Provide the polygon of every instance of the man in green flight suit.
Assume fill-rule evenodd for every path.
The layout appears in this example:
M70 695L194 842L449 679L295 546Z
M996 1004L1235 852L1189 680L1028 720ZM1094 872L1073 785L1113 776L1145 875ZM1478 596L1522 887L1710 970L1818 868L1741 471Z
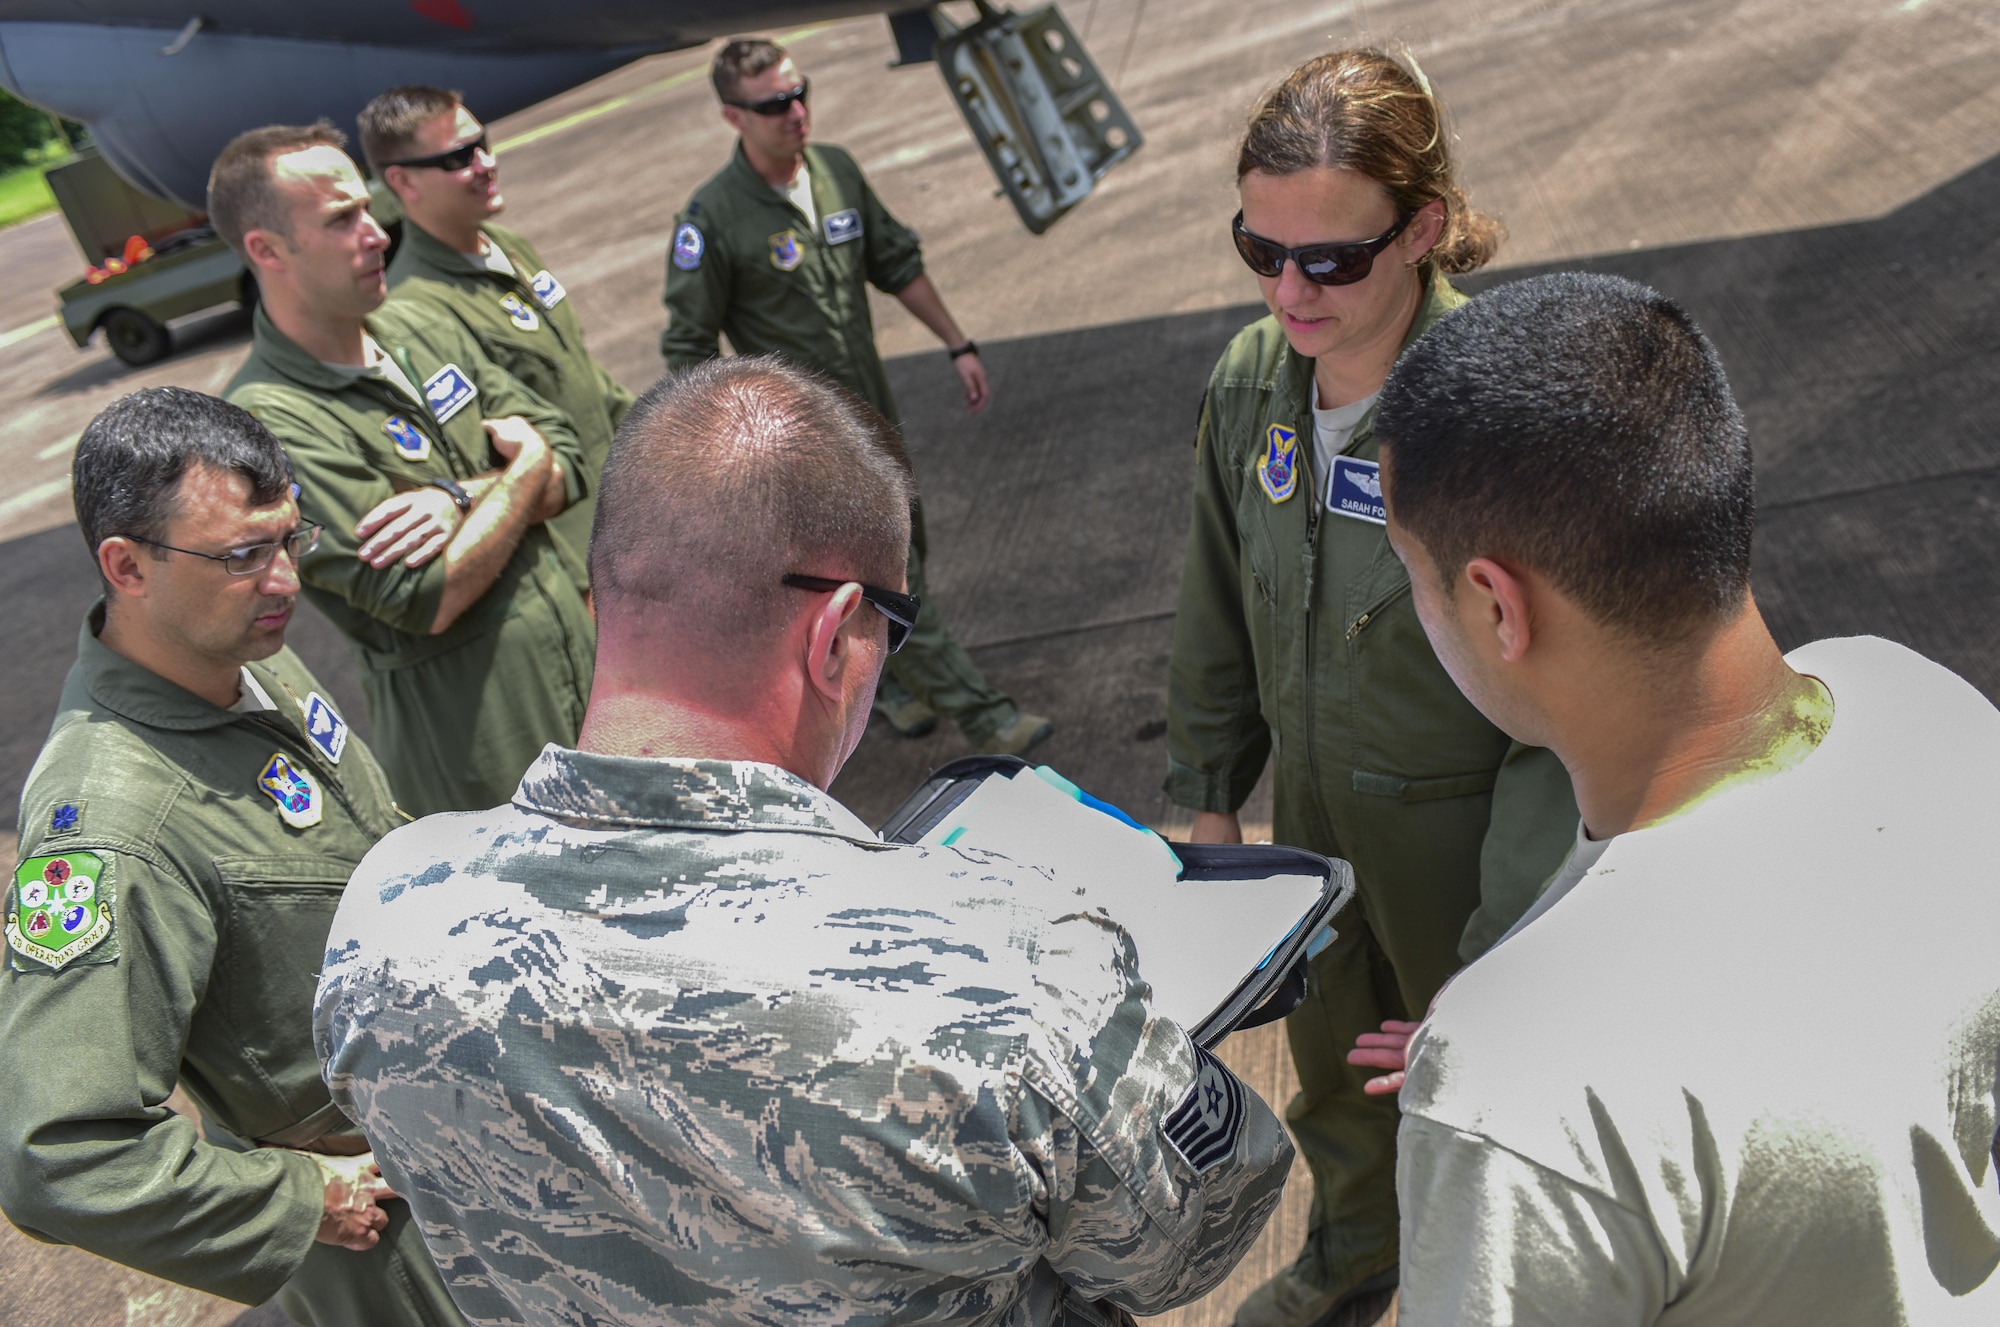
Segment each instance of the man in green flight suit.
M401 803L415 814L482 808L504 801L545 743L572 743L581 723L594 656L594 628L574 571L579 555L543 523L582 495L585 466L565 417L491 361L454 317L424 308L383 309L385 233L367 212L367 192L336 128L324 124L251 130L224 149L211 173L208 209L219 233L251 265L261 291L252 352L228 387L228 398L254 413L285 444L302 487L300 506L326 533L299 568L306 594L349 637L359 657L377 744Z
M72 1244L159 1277L248 1304L272 1298L307 1327L455 1327L461 1323L405 1205L386 1189L362 1134L330 1103L312 1041L311 1004L334 910L350 873L379 838L402 822L381 769L283 639L317 527L301 523L284 450L249 414L209 396L168 386L115 401L81 436L73 465L74 504L105 592L87 616L50 735L23 791L21 853L5 912L8 947L0 981L0 1072L9 1088L0 1134L0 1207L31 1237ZM178 1080L203 1111L208 1134L163 1105Z
M413 84L392 89L374 98L358 116L363 152L375 176L396 195L404 215L403 238L387 271L392 300L447 313L464 325L490 359L563 412L576 436L584 463L586 495L549 522L580 555L588 549L597 477L615 430L634 398L586 351L577 315L565 289L524 237L491 223L504 207L495 157L487 145L487 130L450 91Z
M668 264L665 300L671 318L660 343L669 370L683 369L717 356L723 332L737 354L774 354L825 375L863 398L896 427L901 423L874 340L866 289L870 283L897 299L942 341L963 384L968 411L984 409L991 391L975 344L961 332L924 269L917 237L886 210L847 151L829 145L809 144L808 84L783 48L763 38L741 38L725 44L710 70L724 120L740 135L731 162L698 189L678 218ZM940 714L953 720L976 747L996 754L1023 754L1053 733L1052 721L1023 711L991 685L948 630L924 577L927 542L920 501L913 509L908 585L924 604L916 630L885 672L876 707L906 737L928 733Z

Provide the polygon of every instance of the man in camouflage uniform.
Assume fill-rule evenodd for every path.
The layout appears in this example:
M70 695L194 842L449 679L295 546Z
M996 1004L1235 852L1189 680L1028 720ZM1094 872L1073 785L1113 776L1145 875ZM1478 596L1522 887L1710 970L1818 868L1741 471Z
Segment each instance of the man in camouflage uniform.
M114 403L81 436L73 466L77 514L106 592L87 616L51 733L22 794L22 853L7 908L8 951L0 980L0 1077L8 1086L0 1124L0 1206L31 1237L73 1244L156 1276L248 1304L275 1297L295 1321L315 1327L449 1327L460 1322L406 1208L383 1185L364 1138L327 1098L311 1038L311 1001L331 919L348 874L379 837L401 822L380 768L282 638L299 588L295 560L315 537L292 501L289 466L276 440L243 411L189 390L157 387ZM164 1105L177 1079L202 1109L208 1134Z
M723 118L740 137L729 164L699 188L677 219L664 294L670 317L660 345L669 370L686 368L717 355L722 333L738 354L774 354L815 370L863 397L893 424L901 424L874 338L867 291L870 284L897 299L945 344L970 412L985 408L991 391L976 345L960 331L926 271L916 234L889 213L845 149L809 142L808 85L785 50L766 39L746 38L726 43L710 70ZM879 708L897 731L913 738L931 730L940 714L953 721L976 748L1020 756L1053 734L1052 721L1026 712L990 684L953 636L925 587L926 531L920 502L913 509L908 585L927 604L907 647L885 674Z
M385 310L384 233L367 212L367 191L336 130L325 122L307 127L271 126L241 135L222 151L211 173L209 203L216 229L256 272L261 295L251 353L227 388L228 399L254 413L285 445L302 487L300 509L325 528L322 543L299 566L305 592L354 645L383 762L402 805L416 813L490 806L503 800L544 743L574 741L587 692L595 636L572 549L544 523L583 494L585 467L566 417L491 361L453 317L427 309Z
M1292 1150L1272 1112L1177 1026L1155 1016L1128 936L1054 880L989 854L888 845L824 792L864 729L882 661L906 637L917 606L902 592L909 475L892 433L851 397L772 358L715 361L657 386L637 403L606 466L591 559L602 641L582 750L547 749L506 808L408 826L365 860L334 926L314 1023L334 1097L363 1125L470 1317L505 1323L944 1324L1116 1323L1188 1302L1217 1284L1250 1245L1278 1201Z
M456 319L496 364L562 411L577 437L587 493L550 521L579 557L588 546L594 502L590 494L618 423L634 399L586 350L577 315L563 284L524 237L491 221L504 209L496 158L488 147L486 127L450 91L411 84L374 97L358 117L364 154L375 176L394 193L404 216L402 238L387 272L393 301L432 309Z

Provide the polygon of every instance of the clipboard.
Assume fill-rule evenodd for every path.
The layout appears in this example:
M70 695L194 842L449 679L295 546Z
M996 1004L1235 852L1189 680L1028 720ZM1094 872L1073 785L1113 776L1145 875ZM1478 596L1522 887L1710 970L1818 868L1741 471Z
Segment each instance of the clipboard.
M1186 1029L1193 1041L1211 1050L1232 1032L1276 1021L1300 1006L1306 991L1309 943L1352 898L1355 891L1351 867L1344 861L1286 846L1174 843L1173 850L1183 864L1182 880L1220 883L1289 874L1317 878L1322 884L1317 900L1267 954L1206 1017ZM973 755L951 761L935 770L878 829L885 841L914 845L946 819L990 776L1011 777L1032 767L1018 757Z

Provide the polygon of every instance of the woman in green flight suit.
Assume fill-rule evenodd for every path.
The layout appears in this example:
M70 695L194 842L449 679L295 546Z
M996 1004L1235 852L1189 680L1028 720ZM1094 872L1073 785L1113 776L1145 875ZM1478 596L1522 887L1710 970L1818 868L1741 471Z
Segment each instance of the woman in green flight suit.
M1285 1113L1315 1179L1311 1227L1300 1258L1240 1306L1237 1327L1303 1327L1375 1321L1396 1285L1395 1101L1362 1092L1369 1071L1346 1064L1346 1052L1384 1020L1420 1017L1451 972L1497 938L1526 907L1572 843L1578 818L1566 771L1548 751L1515 745L1462 698L1435 657L1410 605L1408 578L1384 537L1372 404L1403 348L1464 299L1446 277L1481 267L1499 244L1498 224L1470 208L1454 180L1442 113L1422 76L1376 50L1319 56L1296 69L1254 110L1239 153L1235 242L1272 313L1236 335L1212 374L1198 425L1195 499L1171 663L1169 796L1194 811L1196 841L1240 840L1237 811L1274 756L1274 840L1345 858L1355 867L1359 902L1336 921L1340 936L1313 960L1307 1001L1287 1022L1301 1089Z

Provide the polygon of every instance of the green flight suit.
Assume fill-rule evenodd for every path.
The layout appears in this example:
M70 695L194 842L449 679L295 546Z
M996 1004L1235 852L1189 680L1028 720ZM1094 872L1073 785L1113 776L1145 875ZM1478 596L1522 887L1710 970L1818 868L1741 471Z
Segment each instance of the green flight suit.
M1176 804L1210 812L1235 812L1275 757L1273 839L1350 861L1360 892L1335 941L1312 962L1307 1001L1287 1022L1301 1087L1286 1113L1316 1183L1311 1229L1296 1275L1337 1295L1397 1266L1396 1100L1360 1091L1372 1071L1345 1064L1357 1036L1388 1018L1422 1018L1440 985L1523 913L1570 848L1578 818L1567 772L1550 751L1513 744L1463 697L1435 657L1411 604L1409 580L1379 524L1324 510L1313 446L1314 364L1291 350L1274 318L1263 318L1237 334L1213 371L1199 421L1194 509L1179 601L1169 681L1169 795ZM1295 436L1296 488L1274 503L1258 480L1273 426ZM1434 275L1407 339L1415 338L1465 297ZM1342 454L1376 459L1372 410Z
M864 398L898 429L900 419L874 339L866 285L894 295L924 273L918 238L884 208L849 153L837 147L810 143L804 150L818 226L757 173L738 144L728 165L701 186L678 217L668 261L665 300L671 318L660 340L668 369L680 370L717 356L722 333L739 355L773 354L821 373ZM1018 712L1012 701L989 684L948 628L924 577L927 539L920 502L913 506L908 589L923 598L915 630L888 666L896 678L939 713L953 720L976 746L1013 720Z
M311 1010L332 917L349 875L379 838L403 822L373 755L324 701L325 692L289 649L247 668L275 708L242 713L219 708L116 653L96 639L105 617L101 600L88 616L49 737L21 796L21 865L9 885L7 962L0 972L0 1078L8 1087L0 1119L0 1207L31 1237L78 1246L153 1275L247 1304L276 1297L296 1321L318 1327L461 1323L401 1201L390 1204L393 1229L367 1254L314 1242L323 1212L323 1178L314 1161L282 1147L353 1154L368 1144L330 1101L312 1039ZM297 829L259 784L278 755L315 787L319 822ZM50 894L60 885L76 903L59 914L81 942L53 952L28 937L52 934ZM178 1081L202 1109L210 1140L162 1104ZM306 714L317 694L314 722L337 761L308 735Z
M294 466L303 516L325 526L320 545L299 565L304 592L346 636L358 654L378 751L402 805L414 814L486 808L505 801L546 742L573 745L582 721L594 660L594 625L574 576L575 552L543 524L531 525L493 586L440 634L429 632L446 583L442 555L414 570L399 563L377 570L357 559L356 522L382 500L438 477L466 480L502 465L481 425L482 417L524 416L542 432L562 459L573 500L583 492L584 465L564 416L489 360L456 319L428 309L392 306L370 320L370 332L420 392L443 388L453 367L474 394L443 405L444 421L382 379L322 364L280 333L259 308L252 351L225 394L256 416L283 442Z
M406 219L402 241L387 273L394 301L443 311L457 318L492 361L564 413L576 436L584 466L584 495L549 522L580 556L587 554L598 478L616 429L635 398L587 352L576 313L561 282L551 274L532 245L516 233L490 223L481 228L489 242L504 255L514 274L498 271L479 258L462 254Z

